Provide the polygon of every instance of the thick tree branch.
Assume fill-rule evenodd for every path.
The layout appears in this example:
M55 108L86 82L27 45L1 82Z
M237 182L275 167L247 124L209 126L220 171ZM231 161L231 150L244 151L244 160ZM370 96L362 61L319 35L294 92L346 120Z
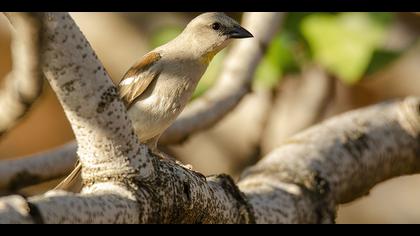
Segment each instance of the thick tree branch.
M13 65L12 71L6 76L4 88L0 92L0 105L1 109L0 116L0 135L12 128L23 115L28 111L32 104L38 97L41 93L43 84L43 78L40 66L41 60L40 56L41 26L39 20L35 17L33 13L7 13L6 15L13 26L12 35L12 44L11 46Z
M126 115L124 106L119 98L116 88L91 47L70 16L65 13L49 13L40 15L44 24L45 41L43 47L43 70L64 109L66 115L70 122L78 144L78 155L83 167L83 179L88 182L111 178L111 176L123 176L127 178L146 176L150 174L152 169L151 158L146 156L146 148L138 144L137 137L134 133L131 124ZM135 158L141 153L144 158Z
M163 145L179 143L186 140L189 136L198 131L206 129L214 125L233 109L250 90L251 83L255 71L264 53L267 46L279 28L284 13L266 13L257 12L253 13L244 13L242 25L254 34L254 40L244 40L236 43L231 49L224 63L224 67L218 81L215 86L200 98L188 105L171 127L166 130L158 142Z
M271 153L255 166L244 172L239 183L240 189L244 191L254 209L257 222L277 222L304 223L333 222L337 204L349 202L368 193L373 186L392 177L420 172L420 98L408 98L403 101L397 101L378 104L370 107L349 112L333 118L296 135L285 141L281 147Z

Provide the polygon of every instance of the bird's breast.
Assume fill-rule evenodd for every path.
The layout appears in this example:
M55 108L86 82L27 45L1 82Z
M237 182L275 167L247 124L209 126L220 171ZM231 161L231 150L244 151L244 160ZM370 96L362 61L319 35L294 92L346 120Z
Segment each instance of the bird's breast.
M160 134L171 125L176 118L181 112L183 110L190 99L194 91L198 81L190 77L188 78L180 76L171 76L162 72L160 76L157 80L152 91L149 96L139 100L130 108L129 115L132 122L141 141L149 139Z

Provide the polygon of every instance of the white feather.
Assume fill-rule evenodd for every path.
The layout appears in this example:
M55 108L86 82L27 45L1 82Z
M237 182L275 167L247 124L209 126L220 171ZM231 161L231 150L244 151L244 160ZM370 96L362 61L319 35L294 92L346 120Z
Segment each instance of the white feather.
M120 82L120 85L128 85L137 81L139 79L136 77L130 77Z

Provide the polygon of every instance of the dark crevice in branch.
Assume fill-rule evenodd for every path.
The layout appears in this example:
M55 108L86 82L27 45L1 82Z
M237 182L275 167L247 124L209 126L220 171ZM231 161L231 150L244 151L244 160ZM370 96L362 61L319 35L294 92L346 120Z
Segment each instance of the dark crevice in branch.
M26 170L23 171L18 173L17 173L13 179L11 180L10 181L6 189L8 191L13 192L23 187L27 186L41 182L39 177L36 175L31 174L31 173Z
M44 224L44 221L39 209L36 205L28 201L27 202L27 197L23 195L21 195L26 201L28 208L28 212L32 219L35 224Z
M243 224L255 224L256 222L255 215L252 206L248 201L246 196L240 191L238 187L230 176L226 174L222 174L215 176L215 177L225 191L235 199L237 203L237 209L239 209L240 217L238 223Z

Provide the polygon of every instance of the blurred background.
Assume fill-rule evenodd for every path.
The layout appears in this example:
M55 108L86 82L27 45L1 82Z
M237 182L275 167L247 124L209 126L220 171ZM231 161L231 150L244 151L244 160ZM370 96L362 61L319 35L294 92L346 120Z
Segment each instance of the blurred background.
M420 13L347 13L287 13L277 34L269 46L267 53L257 69L253 86L253 92L245 97L236 109L213 128L195 135L183 144L169 147L169 151L183 162L192 164L194 168L206 174L228 173L236 178L245 167L254 163L278 144L272 137L279 141L305 128L337 114L350 110L389 99L413 95L420 96ZM183 28L199 12L177 13L71 13L74 19L86 36L116 84L133 63L149 50L168 41L181 32ZM420 223L420 174L392 179L378 185L365 197L339 208L337 223ZM0 160L10 159L56 147L73 139L72 131L56 98L46 82L44 92L24 119L0 140ZM10 27L5 17L0 15L0 81L11 70L10 41ZM198 97L211 87L223 66L223 59L228 52L229 48L216 56L198 87L193 99ZM239 21L242 13L227 13Z

